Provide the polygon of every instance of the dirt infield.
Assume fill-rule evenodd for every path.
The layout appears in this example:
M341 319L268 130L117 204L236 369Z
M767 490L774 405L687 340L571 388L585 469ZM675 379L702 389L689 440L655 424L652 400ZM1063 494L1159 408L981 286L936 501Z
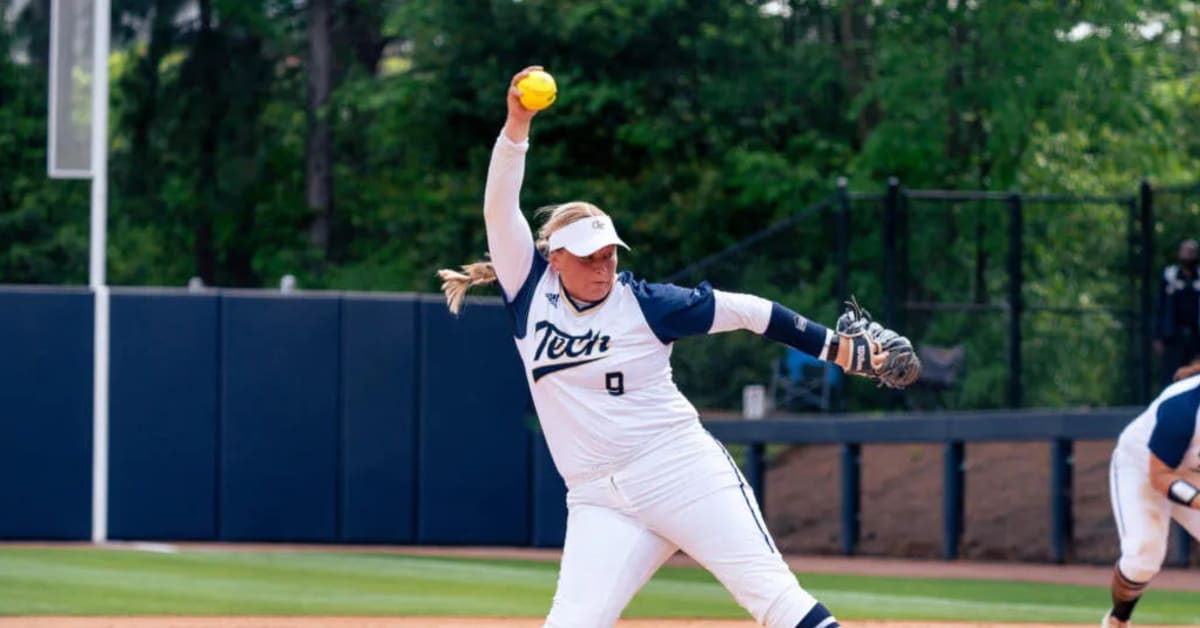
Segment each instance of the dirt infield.
M19 618L0 618L0 628L134 628L538 628L541 624L540 620L525 618L420 618L298 617L225 618L203 617L126 617L100 618L70 617L23 617ZM847 628L1074 628L1080 624L1018 624L927 622L887 622L865 621L842 623ZM750 628L757 624L747 621L679 620L654 619L650 620L622 620L617 628L648 628L661 626L671 628ZM1160 628L1186 628L1181 626Z

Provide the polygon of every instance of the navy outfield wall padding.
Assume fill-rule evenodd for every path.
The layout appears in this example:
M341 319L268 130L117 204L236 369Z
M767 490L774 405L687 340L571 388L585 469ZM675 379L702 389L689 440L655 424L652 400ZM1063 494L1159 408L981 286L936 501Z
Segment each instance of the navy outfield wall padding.
M497 299L472 299L457 319L449 314L442 298L421 299L421 367L419 427L418 538L419 543L524 545L530 543L530 431L526 421L529 394L524 372L514 344L508 316Z
M565 484L554 465L543 433L539 429L534 435L532 458L533 508L532 545L539 547L563 547L567 522L566 489Z
M94 299L87 290L0 290L0 539L78 540L91 538L93 321Z
M220 428L219 537L228 540L254 540L326 542L338 539L338 477L340 438L339 393L339 299L334 296L253 296L227 292L222 294L222 387Z
M343 433L341 494L341 540L351 542L388 543L412 543L416 536L417 329L418 306L416 297L400 299L362 295L342 300L342 369L341 373Z
M114 290L111 297L109 538L118 539L207 540L216 539L216 468L218 400L218 298L215 293L193 294L177 291Z

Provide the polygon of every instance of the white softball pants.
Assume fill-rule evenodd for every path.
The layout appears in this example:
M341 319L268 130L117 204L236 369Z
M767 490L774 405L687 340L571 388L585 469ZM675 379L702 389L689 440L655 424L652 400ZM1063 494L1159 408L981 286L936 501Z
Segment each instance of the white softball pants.
M772 542L749 486L725 449L698 425L679 438L639 458L618 471L575 486L568 493L568 523L556 594L545 624L547 628L603 628L613 626L633 596L671 555L681 549L711 572L760 624L774 628L794 628L813 611L804 628L825 628L838 625L807 591L802 589Z
M1110 493L1121 542L1121 556L1117 565L1127 579L1140 583L1149 582L1160 570L1167 552L1171 518L1175 519L1194 538L1200 539L1200 511L1172 502L1152 487L1149 478L1148 462L1125 454L1119 448L1114 452L1110 468Z

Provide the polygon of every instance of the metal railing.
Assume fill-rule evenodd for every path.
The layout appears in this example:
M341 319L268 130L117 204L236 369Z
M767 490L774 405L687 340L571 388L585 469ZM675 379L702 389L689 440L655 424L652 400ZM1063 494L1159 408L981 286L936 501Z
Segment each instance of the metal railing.
M1049 465L1051 560L1062 564L1070 554L1072 539L1073 446L1076 440L1113 439L1141 411L1141 407L1116 407L1085 410L1012 410L879 415L845 414L835 418L738 420L706 420L704 426L725 444L747 445L743 466L748 483L753 487L761 509L765 503L765 444L832 444L840 446L841 552L845 555L855 555L860 539L861 503L861 453L863 444L943 443L943 533L942 554L945 559L957 559L965 525L965 444L982 442L1047 441L1052 444ZM1178 545L1171 564L1185 564L1188 550L1186 545Z

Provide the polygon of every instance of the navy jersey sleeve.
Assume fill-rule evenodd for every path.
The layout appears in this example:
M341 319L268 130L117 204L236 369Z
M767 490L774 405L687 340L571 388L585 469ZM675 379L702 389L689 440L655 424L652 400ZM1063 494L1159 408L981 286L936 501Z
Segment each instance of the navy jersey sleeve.
M669 284L654 284L634 279L629 272L622 272L618 280L632 289L643 314L655 336L665 345L684 337L707 334L713 325L715 306L713 290L707 281L691 289Z
M1181 464L1194 436L1198 407L1200 407L1200 389L1193 389L1168 398L1159 404L1156 414L1156 422L1149 441L1149 450L1170 468L1176 468Z
M509 300L502 289L501 291L513 331L514 336L519 339L524 338L527 328L528 316L535 289L548 265L547 261L535 247L531 267L529 273L513 299Z

